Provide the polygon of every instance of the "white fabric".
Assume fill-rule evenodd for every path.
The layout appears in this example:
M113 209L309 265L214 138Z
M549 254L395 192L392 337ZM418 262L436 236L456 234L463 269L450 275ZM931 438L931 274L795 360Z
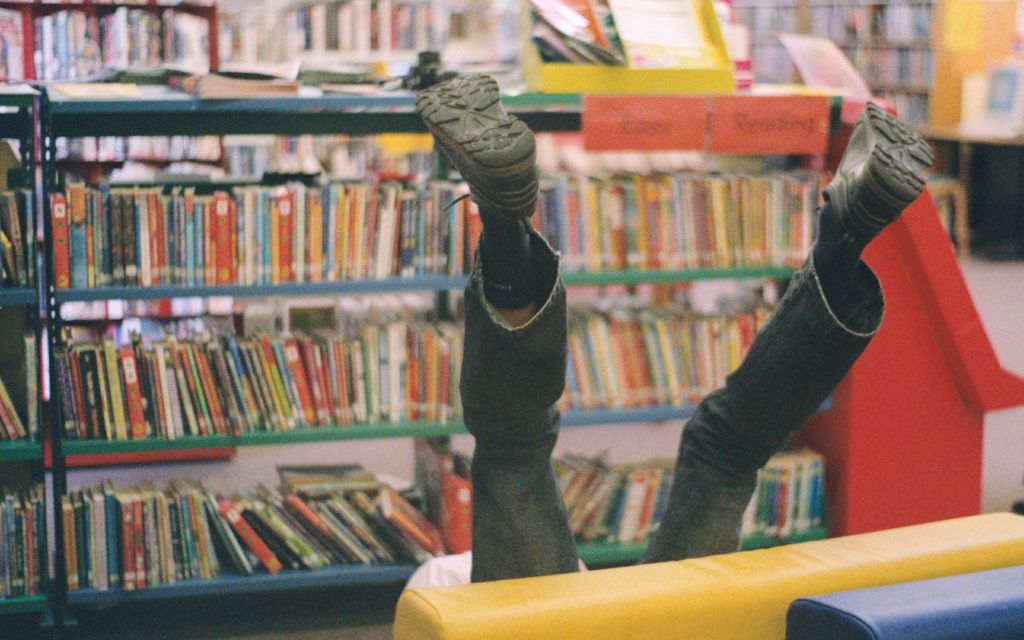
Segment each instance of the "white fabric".
M434 587L469 584L471 580L472 552L465 552L460 554L439 556L432 558L421 565L408 580L405 588L424 587Z

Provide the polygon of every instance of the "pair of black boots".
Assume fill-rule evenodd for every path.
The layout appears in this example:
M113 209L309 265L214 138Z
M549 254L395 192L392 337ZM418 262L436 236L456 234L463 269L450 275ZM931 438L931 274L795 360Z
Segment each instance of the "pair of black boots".
M490 303L500 309L518 309L526 306L547 292L534 292L529 253L528 219L537 204L538 178L534 135L524 123L504 112L496 80L482 74L459 76L419 92L415 104L434 139L467 183L480 210L484 228L480 246L485 295ZM920 195L925 185L924 172L934 159L928 145L915 131L876 105L870 103L858 120L836 174L823 193L827 204L820 211L819 232L811 257L828 302L841 304L860 262L860 256L866 245Z

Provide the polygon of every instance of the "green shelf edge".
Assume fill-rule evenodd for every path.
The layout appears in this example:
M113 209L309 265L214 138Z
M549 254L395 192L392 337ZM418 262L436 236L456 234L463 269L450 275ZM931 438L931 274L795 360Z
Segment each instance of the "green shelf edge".
M0 462L7 461L29 461L40 460L44 457L41 443L22 440L16 441L0 441Z
M692 269L673 271L657 271L635 270L604 272L573 272L562 274L565 286L572 286L659 283L720 279L769 278L790 277L797 271L793 267L759 267L757 268L718 268Z
M631 563L639 560L647 548L647 542L632 542L620 543L598 542L580 542L577 546L578 556L589 566L596 566ZM759 535L744 536L741 542L741 550L752 550L824 539L828 538L828 529L823 527L817 527L790 536L784 539Z
M0 598L0 616L5 615L28 613L39 613L45 611L48 607L46 595L33 595L13 598Z
M131 453L229 447L275 445L293 443L415 437L435 437L467 433L462 421L447 423L425 421L423 422L381 423L313 428L299 428L287 431L267 432L246 432L239 436L218 435L214 436L186 436L171 440L152 438L122 441L96 440L63 440L63 452L65 456Z

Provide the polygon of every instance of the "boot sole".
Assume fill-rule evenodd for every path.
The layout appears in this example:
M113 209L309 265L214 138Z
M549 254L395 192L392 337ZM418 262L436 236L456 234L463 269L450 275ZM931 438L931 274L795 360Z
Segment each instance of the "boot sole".
M472 75L453 79L422 91L416 98L416 107L430 131L441 145L445 154L469 182L485 186L512 178L522 177L522 187L535 178L536 146L533 133L520 121L506 113L502 105L497 81L486 76Z
M877 105L869 103L858 125L870 127L873 140L872 148L865 162L858 170L859 176L843 176L826 186L825 192L829 200L838 206L841 212L847 209L847 198L852 199L859 210L857 217L874 221L882 226L890 222L920 195L926 184L921 173L933 163L933 156L929 146L918 133ZM856 184L854 189L847 189L843 183L852 179Z

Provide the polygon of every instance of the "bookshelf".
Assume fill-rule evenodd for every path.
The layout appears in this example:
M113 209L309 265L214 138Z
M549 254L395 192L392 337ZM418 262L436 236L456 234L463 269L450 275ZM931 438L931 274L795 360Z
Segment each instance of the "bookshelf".
M215 2L184 2L171 3L146 0L139 2L105 2L101 0L75 0L60 2L1 0L0 5L0 20L9 21L21 34L21 62L9 58L5 64L14 69L5 80L84 80L96 77L109 70L158 66L163 63L195 65L204 63L215 70L219 56L216 37L208 37L218 32L218 17ZM109 30L118 34L117 41L128 42L129 38L141 38L147 29L161 31L173 28L177 35L173 38L160 37L156 45L162 53L155 59L132 58L128 50L108 50L100 35L101 30ZM79 49L93 51L91 58L70 54L66 43L70 41L68 31L77 29L93 42L82 42ZM190 48L206 45L205 61L196 60L194 53L167 44L176 41L188 40ZM181 23L176 23L176 15L183 16ZM199 32L204 26L206 34Z
M17 141L19 158L16 166L5 166L5 174L0 177L0 186L5 191L20 190L24 195L16 204L14 217L19 220L21 239L14 256L22 255L23 261L17 268L24 277L10 278L18 283L13 286L0 285L0 380L13 410L27 433L26 437L13 438L6 430L0 442L0 476L3 486L2 495L12 499L0 501L0 516L4 521L4 535L13 535L13 527L28 534L31 521L32 532L17 563L6 544L0 559L12 580L0 590L0 615L44 614L49 608L49 588L45 579L47 562L37 556L45 544L45 505L17 498L29 483L34 492L44 480L44 450L41 442L38 365L40 280L37 269L37 245L38 211L34 188L38 160L36 156L36 126L41 99L37 91L24 85L0 86L0 128L4 139ZM5 240L12 231L4 220ZM32 510L31 520L22 505ZM19 587L7 586L20 581Z
M841 48L878 98L883 98L894 104L903 118L919 128L927 124L936 66L935 44L940 39L932 30L942 3L938 0L868 0L853 2L846 0L787 0L783 2L766 2L762 0L736 0L737 20L750 27L753 39L752 50L755 78L761 82L789 83L799 75L777 36L782 33L808 34L830 39Z
M309 91L298 97L223 101L201 101L164 88L144 87L141 99L70 100L51 90L43 123L44 183L48 194L61 187L54 159L54 141L59 137L134 135L313 134L359 134L424 131L410 94L382 97L331 96ZM149 460L218 459L236 448L367 439L437 437L467 433L462 422L415 422L331 426L216 436L116 441L64 439L55 431L52 445L55 501L58 512L68 487L68 475L84 460L115 465ZM419 276L407 278L372 279L251 286L212 286L104 287L92 289L56 289L53 282L46 284L45 307L52 354L61 346L62 304L111 300L158 300L179 297L283 298L408 291L444 292L464 286L465 277ZM402 582L416 568L408 565L334 566L327 569L243 577L224 575L216 579L155 586L135 591L66 590L64 555L58 552L54 606L63 615L67 607L103 606L139 600L331 586L353 586ZM760 268L710 268L662 271L633 270L595 273L566 273L567 286L640 285L716 279L757 278L787 278L794 270L785 266ZM577 131L581 120L581 96L543 96L533 94L509 99L510 110L537 131ZM687 406L563 411L562 424L568 428L686 420L696 408ZM637 551L629 546L621 549L601 548L587 561L593 564L628 561ZM62 425L59 403L51 403L50 425ZM64 540L64 524L59 518L54 524L58 540ZM51 385L59 389L59 383L51 366Z

